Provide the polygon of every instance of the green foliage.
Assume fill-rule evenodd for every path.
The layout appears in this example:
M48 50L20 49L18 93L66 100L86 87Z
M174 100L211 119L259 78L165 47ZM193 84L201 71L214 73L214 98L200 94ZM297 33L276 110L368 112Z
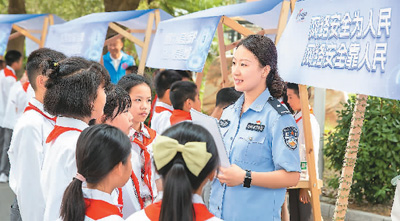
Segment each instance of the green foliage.
M358 157L354 173L353 181L350 196L358 202L367 201L374 204L381 203L386 203L393 199L395 188L391 185L390 180L400 173L400 101L393 100L374 97L369 97L359 146ZM342 111L338 112L339 116L338 125L332 133L328 137L325 152L331 163L331 167L337 171L341 171L353 112L355 104L355 97L352 97ZM338 188L338 178L334 178L328 181L328 185L334 188Z
M44 13L49 13L54 14L66 20L70 20L89 14L99 12L104 12L104 7L103 0L66 0L68 1L62 0L53 0L49 1L37 0L25 0L26 7L27 13L37 14Z

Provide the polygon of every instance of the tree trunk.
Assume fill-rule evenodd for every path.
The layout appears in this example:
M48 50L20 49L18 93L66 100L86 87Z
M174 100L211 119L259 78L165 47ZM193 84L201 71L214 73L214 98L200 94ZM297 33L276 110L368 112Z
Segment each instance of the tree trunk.
M9 0L8 13L11 14L26 14L25 1L26 0ZM7 47L7 51L12 50L16 50L24 54L25 37L24 36L20 36L20 37L14 39L8 42ZM21 70L17 72L17 76L20 77L24 71L25 70ZM16 32L13 29L12 33Z

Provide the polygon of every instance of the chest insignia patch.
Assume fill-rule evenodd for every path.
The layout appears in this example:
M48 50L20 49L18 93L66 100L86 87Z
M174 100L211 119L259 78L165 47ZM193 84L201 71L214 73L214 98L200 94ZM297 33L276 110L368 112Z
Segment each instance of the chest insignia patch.
M265 125L263 125L262 126L261 121L257 121L254 125L254 123L248 123L246 127L246 130L261 132L263 132L264 128L265 130Z
M287 127L283 129L283 137L286 145L289 149L294 150L297 148L298 142L298 129L292 126L291 127Z
M228 120L219 120L219 126L222 128L228 127L230 125L230 121Z

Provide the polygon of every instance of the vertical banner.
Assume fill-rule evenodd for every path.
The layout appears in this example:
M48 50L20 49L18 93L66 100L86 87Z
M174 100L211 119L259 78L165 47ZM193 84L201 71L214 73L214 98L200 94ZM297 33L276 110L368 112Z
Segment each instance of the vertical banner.
M278 45L278 67L282 78L286 81L318 87L327 88L394 99L400 99L400 43L400 2L396 0L385 0L375 1L355 0L351 1L341 0L303 0L298 2ZM323 2L324 7L320 6Z
M147 61L146 66L156 68L188 70L197 72L201 72L205 63L211 43L213 39L217 26L220 20L219 16L215 17L197 18L161 22L157 30L149 56Z
M108 26L108 22L104 22L102 23L94 23L74 24L70 24L66 23L61 25L56 25L50 26L45 46L46 47L59 51L69 56L81 56L87 59L95 61L100 61L102 54L103 45L105 40Z
M11 31L12 27L12 23L0 23L0 56L3 56L6 50L8 41Z

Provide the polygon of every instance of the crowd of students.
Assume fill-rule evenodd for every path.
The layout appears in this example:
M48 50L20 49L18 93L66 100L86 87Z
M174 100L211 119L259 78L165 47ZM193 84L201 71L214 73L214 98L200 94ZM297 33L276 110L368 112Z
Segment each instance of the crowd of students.
M211 116L218 119L227 154L231 164L229 168L220 167L218 151L212 135L204 128L191 122L190 109L201 111L199 90L186 71L165 70L157 73L154 79L156 97L152 99L152 83L145 77L134 73L125 75L116 81L101 64L78 57L67 57L61 53L47 48L38 49L29 55L26 65L26 73L29 80L17 82L15 72L22 67L22 55L15 51L8 51L5 57L7 67L0 72L1 95L0 122L14 119L10 129L6 124L1 125L1 173L16 195L11 211L11 220L210 220L281 220L281 208L284 202L286 188L296 185L300 177L299 132L295 119L282 102L287 87L277 72L277 55L275 46L269 38L258 35L250 35L239 43L234 54L232 71L235 87L221 89L216 96L216 107ZM10 169L3 167L3 161L12 163ZM15 110L13 119L6 114ZM306 191L299 194L303 197L309 195ZM309 200L298 199L303 203L309 204ZM302 110L294 109L297 115Z

